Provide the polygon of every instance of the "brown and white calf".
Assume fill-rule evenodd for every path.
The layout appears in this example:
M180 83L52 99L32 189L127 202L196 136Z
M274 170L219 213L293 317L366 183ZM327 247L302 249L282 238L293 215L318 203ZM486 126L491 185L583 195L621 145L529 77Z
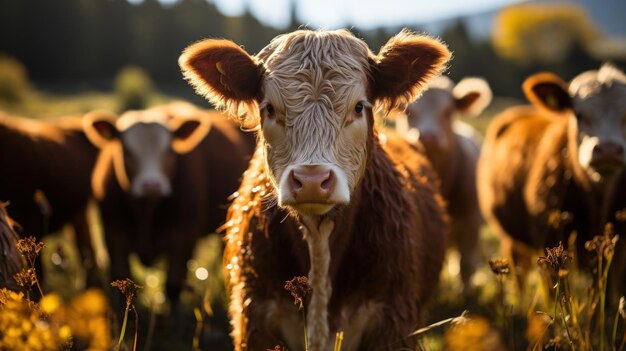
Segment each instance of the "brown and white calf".
M40 239L48 233L57 231L67 224L71 224L74 228L76 241L90 284L98 283L89 227L87 223L86 210L91 194L90 180L92 171L99 151L89 141L82 130L81 117L71 116L50 120L37 120L10 116L0 112L0 192L0 201L10 203L8 210L13 218L19 225L19 232L26 236L34 236ZM40 190L47 199L48 209L42 209L35 199ZM38 259L38 273L43 272Z
M135 252L144 264L151 265L158 256L164 256L169 260L166 287L169 298L176 302L186 277L186 263L191 257L198 238L214 231L225 221L227 197L236 190L241 175L247 165L254 148L254 142L238 130L235 124L224 119L216 112L204 111L185 103L174 103L145 110L127 112L119 117L101 112L95 112L85 117L85 129L92 142L101 148L101 154L93 174L92 184L102 215L105 239L110 255L112 280L130 277L128 255Z
M426 304L436 287L447 241L447 219L427 159L403 140L391 137L379 139L372 112L376 103L392 107L413 99L427 82L444 68L450 54L445 46L432 38L403 32L392 38L375 56L364 43L345 30L331 31L299 30L276 38L256 56L251 56L234 43L226 40L205 40L189 46L178 59L185 77L212 102L234 114L247 110L248 116L241 121L248 126L258 126L259 145L229 211L226 227L225 267L231 300L229 308L236 350L262 350L280 344L291 350L304 350L302 314L283 288L285 281L297 276L307 276L313 290L305 305L310 350L330 350L336 331L346 332L342 350L413 348L416 341L408 335L420 322Z
M526 95L534 106L519 106L507 110L497 117L488 128L478 168L479 188L481 208L489 224L512 243L513 256L519 261L525 259L527 248L538 249L555 246L561 241L565 244L570 234L576 230L578 255L585 256L584 243L596 235L602 235L606 222L614 223L616 232L623 238L626 233L626 224L616 218L616 212L626 208L626 153L626 76L614 66L605 64L598 70L584 72L567 84L551 73L539 73L528 78L523 86ZM624 291L626 253L624 240L619 240L613 267L614 278L608 281L618 284L614 288Z
M427 155L441 182L441 192L447 203L447 209L451 218L451 234L461 255L460 268L464 291L468 292L471 278L480 259L479 244L479 231L483 220L479 209L476 185L476 166L480 152L482 138L471 126L456 119L457 115L478 116L491 101L492 94L487 82L479 78L465 78L456 85L447 77L441 76L431 81L422 96L410 104L404 112L395 115L396 131L412 142L419 141L424 147Z

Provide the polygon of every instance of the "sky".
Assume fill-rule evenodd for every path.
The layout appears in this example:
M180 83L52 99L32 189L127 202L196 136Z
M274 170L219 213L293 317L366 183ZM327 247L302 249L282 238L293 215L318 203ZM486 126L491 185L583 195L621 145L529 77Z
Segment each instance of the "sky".
M323 27L332 29L348 25L354 25L364 29L370 29L382 26L389 26L422 23L440 19L444 19L496 9L508 4L517 2L521 0L208 0L214 3L223 14L235 16L242 14L246 7L264 24L280 28L287 26L289 22L291 3L297 3L298 9L297 15L300 22L316 28ZM159 0L164 3L172 3L178 0ZM134 0L131 2L139 2L142 0Z

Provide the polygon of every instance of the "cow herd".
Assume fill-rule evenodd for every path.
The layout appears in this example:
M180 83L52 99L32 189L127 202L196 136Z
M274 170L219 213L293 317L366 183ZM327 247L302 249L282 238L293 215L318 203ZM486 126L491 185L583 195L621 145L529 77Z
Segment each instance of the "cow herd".
M102 110L47 122L0 115L0 201L10 201L7 211L26 235L42 236L67 224L74 226L76 243L88 276L97 274L86 211L89 200L94 200L101 214L105 242L110 257L110 280L130 278L129 255L134 252L146 266L163 256L168 260L166 292L176 302L186 281L186 265L200 236L217 231L224 233L224 263L233 341L236 350L264 350L280 344L290 350L304 350L306 334L310 351L329 350L338 331L345 333L342 350L416 348L416 338L406 337L422 323L435 291L447 248L453 243L460 251L460 273L464 296L472 296L472 274L483 262L478 233L484 221L495 231L522 274L529 266L531 255L566 241L574 231L579 253L584 253L584 243L612 223L616 234L626 234L623 212L626 208L626 75L610 64L581 74L568 83L550 73L539 73L526 79L522 87L531 105L511 107L493 118L484 137L456 116L478 116L493 99L488 83L478 78L466 78L456 84L440 74L447 69L451 55L445 44L433 38L404 31L391 38L376 55L349 31L301 30L275 37L260 53L251 56L238 45L225 39L207 39L188 46L178 59L184 78L222 112L203 110L182 101L117 115ZM618 240L610 281L614 296L626 292L626 244ZM305 275L312 290L305 301L306 319L283 287L287 280ZM396 128L383 128L376 115L378 109ZM581 254L579 260L585 266L589 258Z

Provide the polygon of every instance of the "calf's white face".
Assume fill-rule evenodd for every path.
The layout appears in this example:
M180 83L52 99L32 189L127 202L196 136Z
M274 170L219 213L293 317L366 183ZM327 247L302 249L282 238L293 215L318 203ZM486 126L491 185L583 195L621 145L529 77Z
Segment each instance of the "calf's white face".
M396 130L412 142L419 141L423 144L430 155L445 154L450 152L451 140L454 136L453 125L453 119L457 113L474 117L481 113L491 101L492 93L488 84L483 78L465 78L456 85L448 78L443 75L432 80L424 93L407 107L406 113L396 115Z
M409 141L419 141L425 146L429 153L446 152L449 148L452 135L452 119L455 107L453 97L449 91L437 88L431 88L425 92L421 97L407 107L405 116L398 117L396 124L397 131L406 136Z
M276 49L269 53L266 61L267 73L263 82L261 104L261 125L269 174L278 192L279 206L291 206L301 213L324 214L335 205L348 203L352 192L362 176L366 161L367 142L371 132L368 123L372 105L367 96L368 48L349 37L324 44L325 37L313 34L291 42L289 47Z
M84 124L86 133L92 142L98 146L103 147L115 143L119 146L113 160L117 177L120 184L136 198L169 196L172 192L172 186L171 181L174 175L177 154L189 151L200 141L208 129L198 127L209 122L194 119L187 116L183 119L176 119L176 105L158 107L142 111L131 111L124 113L118 120L115 116L99 113L93 113L86 116ZM186 144L183 142L193 140Z
M591 181L599 182L623 169L626 163L626 76L616 68L608 64L603 66L599 70L585 72L574 78L568 87L559 78L549 74L540 74L530 77L525 83L525 90L530 100L542 106L558 112L567 111L573 114L572 121L575 125L578 145L577 159L580 165L587 173Z
M603 84L593 77L579 77L572 82L570 89L574 88L573 107L577 122L579 143L578 159L582 167L587 170L594 177L609 175L622 168L626 162L626 110L626 80L622 82L615 81L611 84Z
M175 159L175 155L171 146L172 134L166 127L159 123L136 123L121 133L120 137L124 153L124 160L126 172L130 181L131 194L136 197L150 197L167 196L171 194L171 185L170 180L173 175L173 170Z
M432 76L438 74L449 57L449 53L443 45L433 39L404 32L391 39L378 56L374 56L363 42L346 31L314 31L302 30L277 37L254 58L233 43L225 40L206 40L188 47L178 61L186 77L200 93L216 104L236 115L244 106L259 128L268 174L274 185L280 206L291 208L304 215L324 215L337 205L348 204L364 173L369 149L374 140L372 107L377 101L390 106L416 96L425 82Z

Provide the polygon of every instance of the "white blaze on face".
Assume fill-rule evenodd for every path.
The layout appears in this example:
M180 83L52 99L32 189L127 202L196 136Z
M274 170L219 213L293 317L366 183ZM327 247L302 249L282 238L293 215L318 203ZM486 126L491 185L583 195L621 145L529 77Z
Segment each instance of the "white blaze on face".
M407 107L406 114L401 114L396 121L396 129L401 135L405 135L408 141L413 142L421 140L429 151L446 151L449 147L449 138L452 132L452 118L455 111L455 103L451 93L445 89L433 88L424 92L422 96Z
M347 204L364 171L369 133L368 120L371 116L371 104L366 97L368 60L366 47L351 38L336 42L321 44L320 38L312 35L290 43L289 48L278 48L265 62L268 72L264 81L264 99L260 106L262 121L262 134L264 141L268 172L278 192L279 205L292 207L303 214L322 215L338 204ZM308 191L306 182L313 178L313 184L328 185L325 197L307 194L302 196L293 187Z
M173 154L171 147L172 135L170 131L163 125L159 123L136 123L124 131L121 136L121 140L124 148L124 154L126 171L131 183L131 192L134 197L155 196L166 196L171 194L171 185L170 180L171 174L171 165Z
M578 153L578 160L582 168L586 170L591 179L597 181L602 179L604 175L611 174L616 170L622 168L626 163L626 153L622 150L626 150L626 84L614 81L611 85L589 84L578 86L578 94L573 97L573 107L576 117L579 144ZM620 148L622 152L617 152Z

